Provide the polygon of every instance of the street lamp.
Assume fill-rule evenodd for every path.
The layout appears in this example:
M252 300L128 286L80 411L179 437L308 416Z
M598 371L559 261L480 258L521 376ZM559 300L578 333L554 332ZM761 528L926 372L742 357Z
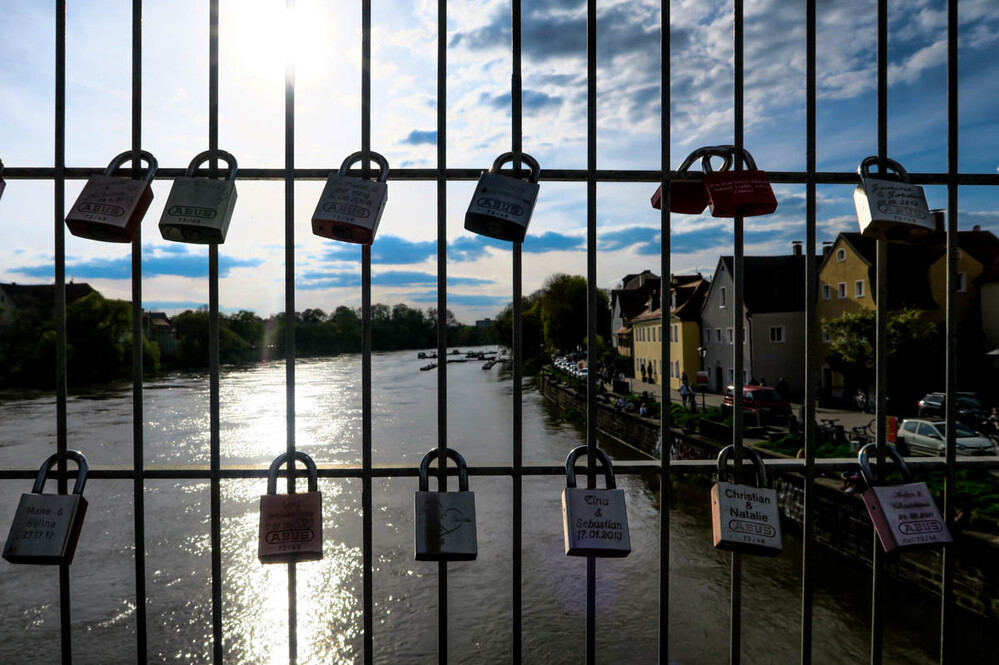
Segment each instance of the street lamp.
M700 371L698 377L698 384L702 397L702 414L705 409L705 383L702 383L701 379L706 375L704 374L705 368L705 359L708 351L702 346L697 348L697 350L701 363Z

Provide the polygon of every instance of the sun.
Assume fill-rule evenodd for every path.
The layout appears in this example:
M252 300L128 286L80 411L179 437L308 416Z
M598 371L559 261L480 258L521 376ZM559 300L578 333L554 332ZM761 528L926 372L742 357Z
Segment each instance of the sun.
M220 9L220 49L229 54L243 72L265 80L284 76L287 64L294 61L297 78L302 70L309 71L312 65L329 57L330 30L334 28L331 16L318 0L295 0L290 8L287 0L231 0Z

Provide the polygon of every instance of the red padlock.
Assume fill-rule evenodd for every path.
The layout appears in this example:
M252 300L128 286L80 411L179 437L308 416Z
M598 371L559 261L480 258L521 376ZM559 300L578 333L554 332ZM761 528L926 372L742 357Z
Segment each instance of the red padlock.
M695 150L684 160L670 179L670 211L683 214L701 214L708 205L708 196L704 184L704 172L690 172L689 167L698 159L713 155L722 156L725 162L721 170L726 170L731 167L731 155L728 151L716 146L706 146ZM651 198L652 208L661 209L662 190L661 185L655 192Z
M72 234L80 237L109 242L131 242L153 198L151 183L158 166L157 160L148 151L140 151L139 156L149 165L142 180L114 176L114 172L133 156L133 151L125 151L113 159L102 175L91 175L66 218L66 224Z
M747 150L737 151L733 146L727 146L734 159L741 158L744 170L731 170L712 173L709 154L702 158L702 167L705 172L704 183L712 216L726 218L764 215L773 213L777 207L777 202L770 184L764 172L757 169L755 162Z

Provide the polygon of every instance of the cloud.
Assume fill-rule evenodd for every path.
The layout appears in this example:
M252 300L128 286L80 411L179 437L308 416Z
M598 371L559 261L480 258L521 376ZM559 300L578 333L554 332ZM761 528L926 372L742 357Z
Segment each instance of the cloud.
M511 301L510 296L497 296L466 294L457 294L448 292L447 299L449 308L452 304L468 307L479 308L494 307L498 309L503 307ZM437 300L437 292L435 290L416 294L408 294L407 298L415 302L436 304Z
M525 111L540 111L549 108L556 109L562 106L565 99L561 96L553 96L541 91L525 89L522 94L522 101ZM480 98L482 102L500 110L509 110L511 106L511 93L504 93L493 95L484 92Z
M423 241L411 241L398 236L386 234L379 235L371 247L373 263L392 265L421 263L425 261L436 257L437 249L437 244L435 240ZM359 261L361 254L360 246L347 243L330 243L323 254L325 260Z
M429 144L436 145L437 141L437 130L414 130L401 142L411 145Z
M301 273L296 284L300 290L314 290L332 288L355 288L361 286L361 274L357 271L309 271ZM383 287L413 287L437 284L437 273L412 271L388 271L384 272L372 272L372 286ZM495 284L494 280L448 275L447 280L448 285L465 286L478 286Z
M208 278L208 256L185 253L178 253L175 249L166 250L166 256L152 255L144 255L142 263L143 279L159 276L173 276L193 278ZM123 256L112 259L97 258L66 262L66 274L76 279L131 279L131 257ZM244 258L223 255L219 257L219 277L228 277L233 268L253 268L262 264L264 259ZM31 277L51 279L55 273L52 264L8 268L11 271Z
M523 251L527 253L544 253L554 251L585 251L585 238L581 236L574 236L562 234L552 231L548 231L533 237L529 235L525 240L522 247Z
M143 308L149 310L197 310L201 308L210 306L207 302L187 301L143 301Z

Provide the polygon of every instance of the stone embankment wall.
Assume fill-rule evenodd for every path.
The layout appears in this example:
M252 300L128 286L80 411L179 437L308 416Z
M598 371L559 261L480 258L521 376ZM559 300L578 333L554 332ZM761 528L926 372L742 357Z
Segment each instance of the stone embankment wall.
M875 542L872 525L860 495L843 493L839 479L817 477L814 486L814 538L817 543L850 559L863 561L870 565ZM992 621L999 621L999 537L989 534L966 531L954 534L954 595L958 606ZM657 458L660 421L616 411L612 406L600 403L597 408L598 431ZM891 577L901 582L915 585L939 598L942 574L942 549L927 550L898 552L887 557L886 569ZM796 473L777 473L774 480L785 528L801 533L804 513L804 476ZM697 435L674 430L671 439L674 459L706 459L714 457L726 443ZM585 397L543 379L542 394L562 410L571 408L585 413ZM780 457L769 451L758 449L764 457Z

